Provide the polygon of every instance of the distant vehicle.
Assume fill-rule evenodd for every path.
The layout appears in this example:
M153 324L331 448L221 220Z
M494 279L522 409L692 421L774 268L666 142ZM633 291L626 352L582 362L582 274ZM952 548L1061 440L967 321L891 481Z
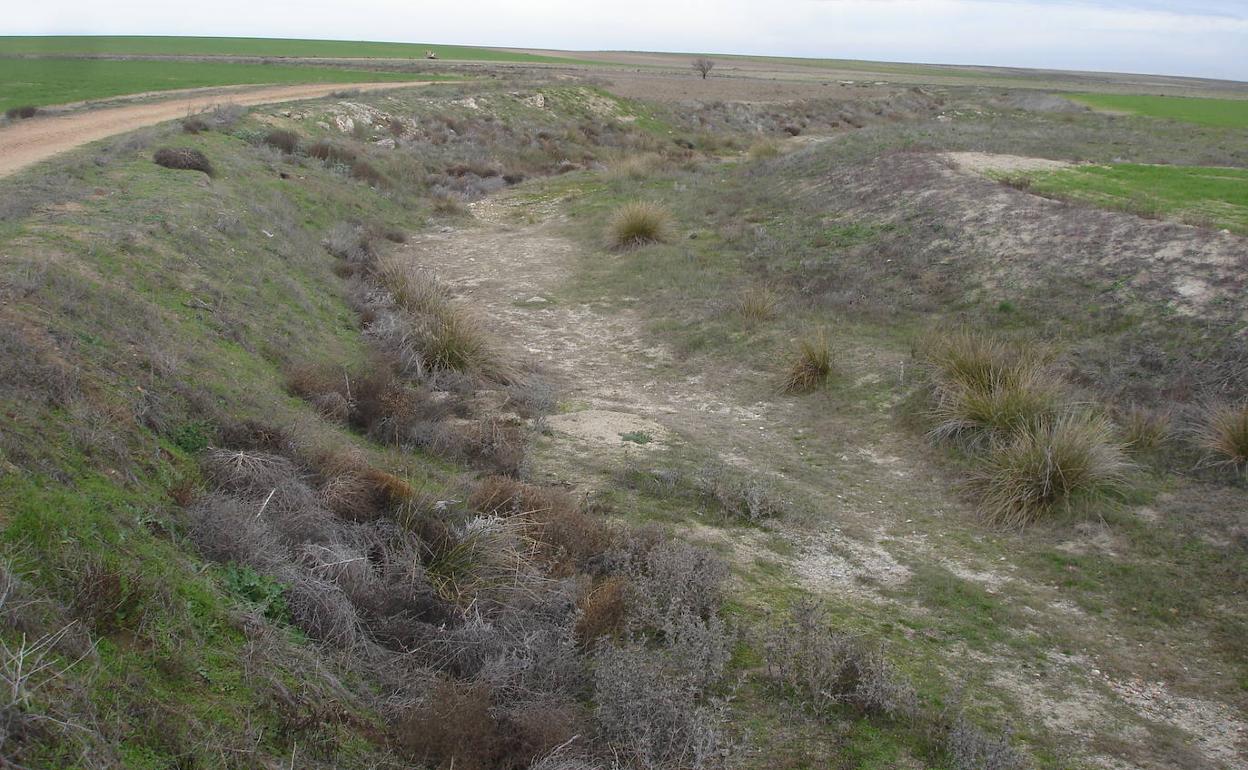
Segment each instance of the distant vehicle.
M436 52L431 50L425 51L425 59L438 59L438 56Z

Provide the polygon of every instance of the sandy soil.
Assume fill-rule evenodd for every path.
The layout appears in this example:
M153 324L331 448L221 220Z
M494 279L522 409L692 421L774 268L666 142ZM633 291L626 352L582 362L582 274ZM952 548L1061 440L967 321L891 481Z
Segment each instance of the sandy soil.
M162 101L37 118L12 124L0 130L0 177L6 176L60 153L103 138L207 110L217 105L228 103L248 106L269 103L317 98L342 90L380 90L426 85L424 81L407 83L314 84L229 90L213 89L207 94L200 92Z
M1074 165L1068 162L1041 158L974 152L952 152L945 155L956 168L965 171L980 173L1000 172L1007 173L1057 170Z

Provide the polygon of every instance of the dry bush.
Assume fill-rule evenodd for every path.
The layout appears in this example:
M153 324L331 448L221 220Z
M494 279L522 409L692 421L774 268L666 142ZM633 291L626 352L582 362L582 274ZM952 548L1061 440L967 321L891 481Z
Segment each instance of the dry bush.
M185 133L194 134L198 134L210 130L210 125L203 117L197 116L190 116L182 121L182 129Z
M610 558L616 571L628 577L632 587L629 598L630 625L641 628L662 629L666 618L688 611L701 618L709 618L718 611L724 596L724 585L730 572L724 561L708 549L643 530L631 532L629 537L617 545Z
M388 178L379 170L368 161L362 158L358 158L351 163L350 174L351 178L363 181L373 187L386 187L389 183Z
M522 516L531 523L530 536L540 544L541 557L553 574L567 574L575 569L592 570L616 541L617 535L609 523L588 513L568 494L561 490L527 484L505 476L495 476L483 478L469 495L468 503L471 508L487 515L504 516Z
M4 113L9 120L14 120L29 119L35 117L39 111L37 107L29 105L10 108Z
M766 286L753 286L741 292L736 307L741 316L751 323L757 323L769 320L775 317L778 303L778 297L775 291Z
M264 494L275 488L285 485L299 476L298 468L285 457L268 453L214 448L208 451L201 461L201 469L207 481L219 490L237 493Z
M700 684L704 672L695 670L675 648L657 650L634 643L621 647L606 646L597 654L594 681L594 714L600 733L617 755L622 755L628 764L648 770L664 768L685 768L693 770L719 765L727 748L721 725L726 721L723 705L707 697Z
M489 687L481 683L459 683L443 679L432 690L424 703L411 710L396 727L397 742L404 751L414 758L439 768L456 768L460 770L494 770L503 744L498 722L492 714Z
M628 603L629 587L627 579L617 574L606 578L581 597L577 604L580 614L576 622L575 631L577 642L584 647L593 647L601 638L614 636L623 630Z
M163 167L180 170L196 170L204 173L211 178L215 174L210 162L204 154L198 150L187 148L162 148L157 150L153 157L154 162Z
M1009 732L1000 737L990 736L968 721L962 714L958 714L948 726L941 738L942 747L955 770L1029 770L1033 765L1011 745Z
M625 179L637 181L644 180L660 169L661 169L665 161L662 157L654 154L643 154L629 156L609 165L603 176L609 179Z
M124 572L95 556L78 565L73 565L70 571L75 574L75 590L71 608L74 615L85 622L98 633L105 634L112 632L123 626L133 626L139 620L136 616L144 604L145 598L141 576L133 572Z
M1129 466L1110 422L1103 417L1080 413L1071 413L1016 427L1009 441L995 448L972 474L969 484L980 496L981 508L992 523L1005 527L1021 527L1054 513L1067 510L1078 501L1103 495L1121 488Z
M829 624L826 609L814 602L804 601L796 606L788 618L767 631L762 645L769 673L782 686L797 697L804 708L821 717L831 716L839 706L849 706L865 714L901 718L912 717L918 713L917 695L913 689L879 651L858 638L834 631Z
M667 241L671 238L672 218L667 210L658 204L644 201L638 201L621 206L615 213L608 226L608 241L616 249L628 249Z
M254 567L261 570L271 567L281 552L281 548L263 520L257 514L259 506L229 495L215 494L206 496L195 503L190 510L190 537L204 556L214 561L225 563L233 562Z
M293 154L298 150L301 139L297 133L291 130L283 129L272 129L266 133L262 140L264 144L279 150L285 154Z
M794 394L809 393L819 388L827 381L832 371L832 355L826 331L822 329L817 329L804 335L799 341L795 359L787 373L782 387L783 393Z
M1227 404L1215 405L1207 408L1197 432L1197 444L1210 455L1205 463L1217 466L1231 467L1237 472L1248 474L1248 401L1237 405Z
M374 237L366 228L346 223L339 223L333 226L322 243L330 254L342 260L351 268L350 272L368 272L376 267L379 254Z
M364 638L360 619L353 604L344 591L332 582L314 576L310 573L289 568L276 572L275 577L286 586L284 593L291 618L294 624L315 640L347 649L357 647Z
M730 517L746 523L757 524L765 520L778 517L784 513L785 504L769 483L728 465L709 465L700 469L693 480L694 487L702 494L709 497Z
M359 157L355 149L346 145L322 139L317 141L307 148L307 155L332 164L350 165Z

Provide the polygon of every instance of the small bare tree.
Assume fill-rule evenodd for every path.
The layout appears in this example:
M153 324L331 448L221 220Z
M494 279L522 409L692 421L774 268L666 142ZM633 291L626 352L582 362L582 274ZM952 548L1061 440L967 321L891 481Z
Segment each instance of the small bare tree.
M691 63L694 70L701 74L702 79L707 79L709 72L714 68L714 62L707 58L701 57L696 59Z

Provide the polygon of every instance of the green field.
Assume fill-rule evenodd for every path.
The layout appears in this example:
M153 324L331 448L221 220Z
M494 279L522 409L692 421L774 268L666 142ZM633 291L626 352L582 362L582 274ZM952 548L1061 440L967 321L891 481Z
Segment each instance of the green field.
M22 105L52 105L152 91L245 84L358 83L365 82L426 80L438 77L420 73L403 73L301 66L242 64L217 62L137 61L70 59L19 59L0 61L0 111Z
M1059 198L1083 201L1111 208L1152 216L1159 216L1224 228L1241 233L1248 233L1248 169L1148 165L1140 164L1112 164L1080 167L1026 175L1028 189L1041 194Z
M570 59L520 53L488 48L410 43L287 39L153 36L11 36L0 38L0 56L21 55L43 55L48 56L89 54L106 55L240 56L310 58L379 58L422 59L432 49L441 59L535 63L567 63Z
M1126 112L1145 116L1182 121L1203 125L1237 128L1248 128L1248 100L1117 94L1070 94L1069 98L1098 109Z

